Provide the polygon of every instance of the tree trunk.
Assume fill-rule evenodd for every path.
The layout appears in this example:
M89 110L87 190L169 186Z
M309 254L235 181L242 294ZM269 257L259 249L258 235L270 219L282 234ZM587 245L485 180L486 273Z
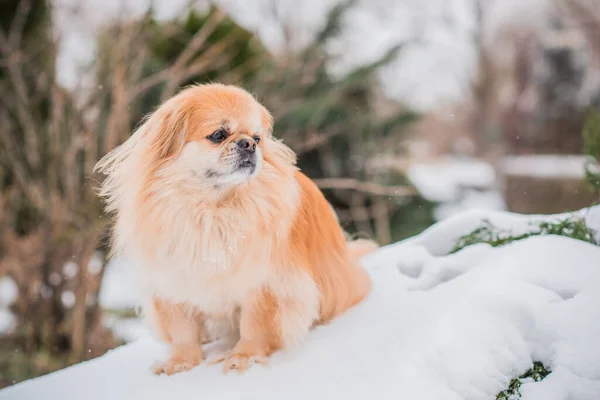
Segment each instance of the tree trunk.
M88 268L90 261L97 246L98 239L98 235L94 230L91 234L85 235L80 247L79 255L77 259L78 270L78 274L75 285L75 303L72 314L71 341L71 363L82 362L85 358L86 335L87 329L87 298L89 290L89 279Z

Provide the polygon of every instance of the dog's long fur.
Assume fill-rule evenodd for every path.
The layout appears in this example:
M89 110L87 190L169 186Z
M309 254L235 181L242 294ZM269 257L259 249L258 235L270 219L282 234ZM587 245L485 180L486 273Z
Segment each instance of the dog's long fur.
M271 136L272 120L267 110L241 88L216 84L188 87L158 108L125 143L103 158L96 167L107 176L100 188L109 212L114 213L113 252L127 257L133 264L147 300L145 311L164 340L171 344L171 357L155 371L170 374L191 368L204 359L200 341L208 321L226 321L239 339L233 350L217 360L225 362L225 369L245 369L254 361L262 361L276 350L300 343L313 325L328 321L363 299L370 292L370 279L357 260L377 246L367 241L347 242L331 208L315 184L296 169L294 152ZM252 137L258 141L256 171L252 173L228 172L235 155L235 142ZM229 138L222 144L211 143L206 138L221 127L227 127Z

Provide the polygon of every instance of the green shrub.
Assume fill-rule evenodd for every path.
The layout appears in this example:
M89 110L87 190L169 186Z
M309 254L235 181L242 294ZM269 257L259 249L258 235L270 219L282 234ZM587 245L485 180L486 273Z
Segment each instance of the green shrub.
M536 361L533 363L533 367L528 370L522 375L517 378L511 380L507 389L501 392L496 396L496 400L515 400L521 398L520 389L525 380L532 379L536 382L542 381L546 377L552 372L544 366L540 361Z
M594 233L585 223L584 218L578 217L576 218L569 218L559 221L544 221L531 224L532 229L526 233L515 235L510 231L497 228L489 220L484 220L482 226L470 233L461 237L454 248L450 253L455 253L470 245L481 243L485 243L489 244L493 247L497 247L533 236L544 235L556 235L563 236L595 244L594 237Z
M600 114L596 109L591 109L587 116L583 131L584 147L584 151L588 158L585 167L585 177L588 184L595 190L596 194L600 194Z

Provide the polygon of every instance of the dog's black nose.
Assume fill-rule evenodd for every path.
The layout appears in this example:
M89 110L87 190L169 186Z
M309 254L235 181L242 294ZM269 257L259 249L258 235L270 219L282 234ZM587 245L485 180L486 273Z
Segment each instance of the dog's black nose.
M252 140L246 139L242 139L237 142L237 146L241 149L242 149L249 153L253 153L255 151L256 147L256 142Z

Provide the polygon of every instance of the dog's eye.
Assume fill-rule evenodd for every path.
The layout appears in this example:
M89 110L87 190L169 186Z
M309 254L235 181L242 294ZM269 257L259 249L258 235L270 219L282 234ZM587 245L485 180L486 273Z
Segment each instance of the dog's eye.
M219 143L224 141L227 137L227 132L222 128L213 133L209 136L207 138L211 141L215 143Z
M260 144L259 143L261 139L260 136L256 135L253 138L256 144Z

